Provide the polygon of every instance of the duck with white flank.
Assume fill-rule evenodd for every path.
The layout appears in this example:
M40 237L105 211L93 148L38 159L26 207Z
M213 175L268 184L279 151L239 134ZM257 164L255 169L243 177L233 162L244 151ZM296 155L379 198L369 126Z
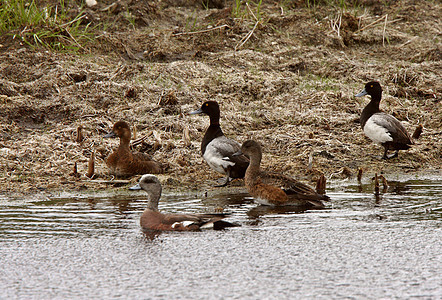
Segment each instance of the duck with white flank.
M263 205L284 206L302 206L308 208L324 208L323 201L329 201L329 196L318 194L314 189L290 177L281 174L264 172L260 170L260 165L262 157L262 152L261 147L256 141L248 140L242 145L240 154L244 154L250 158L250 163L245 175L245 185L249 193L253 196L255 201Z
M364 108L361 114L360 119L361 126L366 136L370 138L374 142L383 146L385 150L382 158L387 159L397 157L399 150L406 150L410 148L413 143L408 133L401 123L393 116L381 111L379 107L382 95L382 89L379 83L380 82L373 81L366 83L364 90L354 97L360 97L366 95L371 95L371 102ZM387 154L388 150L395 150L395 153L389 156Z
M233 178L243 178L250 161L243 155L235 156L232 155L240 150L240 144L237 142L226 137L221 130L219 122L220 116L220 111L218 103L215 101L206 101L198 110L188 113L191 114L199 114L203 113L208 115L210 119L210 124L202 140L201 147L202 154L204 159L212 169L227 176L225 178L218 186L226 186Z
M137 190L142 189L148 193L148 204L140 219L140 224L144 232L145 231L198 231L201 229L223 229L227 227L232 227L237 225L221 220L229 215L225 213L203 214L164 214L158 211L158 205L162 191L162 187L160 182L156 176L151 174L144 174L141 178L138 184L130 188L132 190Z

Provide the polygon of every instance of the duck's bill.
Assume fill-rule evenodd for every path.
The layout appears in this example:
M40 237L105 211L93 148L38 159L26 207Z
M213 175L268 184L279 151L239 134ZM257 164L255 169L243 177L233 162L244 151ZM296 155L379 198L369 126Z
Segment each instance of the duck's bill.
M244 154L240 151L235 152L232 156L240 156Z
M129 190L141 190L141 188L139 184L137 184L129 188Z
M103 138L112 138L116 137L116 134L112 131L107 134L103 136L105 137Z
M367 95L367 93L365 89L364 89L359 93L354 96L357 97L361 97Z
M203 113L202 109L200 107L200 109L190 112L189 111L189 115L191 115Z

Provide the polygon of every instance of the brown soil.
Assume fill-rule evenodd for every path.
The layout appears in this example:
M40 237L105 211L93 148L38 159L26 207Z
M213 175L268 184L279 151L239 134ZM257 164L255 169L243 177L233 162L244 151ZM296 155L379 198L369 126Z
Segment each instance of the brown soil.
M125 120L137 128L137 137L148 135L146 139L134 149L148 153L169 167L162 180L168 187L206 188L221 176L210 169L200 156L200 143L208 121L207 117L186 115L207 100L217 100L221 107L221 126L226 135L240 142L252 138L262 143L264 151L263 166L307 180L315 180L322 172L329 179L353 176L360 167L368 177L379 171L387 174L440 172L442 155L441 5L439 1L410 0L394 1L359 0L356 7L339 8L321 5L310 9L301 1L263 1L259 23L249 11L257 12L257 5L243 6L235 19L229 1L157 1L123 0L116 2L98 0L98 6L86 9L86 21L95 27L95 39L85 44L79 53L61 53L45 49L33 49L7 34L0 37L0 190L9 193L24 193L42 190L59 190L102 189L110 186L100 182L111 179L103 160L119 141L102 139L115 121ZM383 150L365 137L358 122L359 114L369 99L354 97L368 80L380 80L384 90L382 108L400 119L411 134L419 123L424 127L423 134L412 149L401 152L398 159L383 161L376 157ZM90 180L83 175L76 177L71 174L76 162L79 174L87 173L88 159L93 151L96 155L94 180ZM85 138L80 144L76 140L78 126L84 127ZM79 13L78 6L71 4L73 17ZM240 47L241 41L250 33L250 38ZM208 2L210 8L202 7L201 2ZM221 29L198 32L217 27ZM312 168L307 170L310 159Z

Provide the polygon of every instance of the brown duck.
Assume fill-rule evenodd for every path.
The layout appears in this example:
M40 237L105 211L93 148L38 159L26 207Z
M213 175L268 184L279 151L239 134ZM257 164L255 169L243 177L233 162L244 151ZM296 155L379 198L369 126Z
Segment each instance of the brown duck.
M245 175L245 185L248 191L254 198L256 202L264 205L285 206L289 205L296 206L319 207L324 207L323 201L329 201L329 196L319 194L313 189L307 185L297 181L290 177L281 174L264 172L260 170L260 165L262 157L262 152L261 147L256 141L248 140L241 147L241 152L250 158L250 163Z
M145 174L141 178L138 184L130 188L132 190L137 190L142 189L148 193L148 204L140 219L140 225L144 231L198 231L202 229L222 229L228 227L236 226L238 225L221 220L228 215L224 213L206 214L164 214L158 211L158 205L161 195L162 189L161 183L155 175L149 174Z
M129 147L131 136L130 126L125 121L119 121L114 124L112 131L104 136L105 138L118 137L120 138L120 146L108 156L105 161L111 172L113 174L117 176L130 176L138 174L154 173L156 174L164 172L161 166L158 162L152 160L148 155L138 152L132 152Z

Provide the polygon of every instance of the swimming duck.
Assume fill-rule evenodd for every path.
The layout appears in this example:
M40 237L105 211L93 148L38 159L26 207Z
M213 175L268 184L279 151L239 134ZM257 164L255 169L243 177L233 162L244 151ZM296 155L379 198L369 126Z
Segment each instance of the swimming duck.
M150 156L139 152L131 152L129 145L131 137L131 133L129 125L123 121L119 121L114 124L112 131L104 136L105 138L118 137L120 138L120 146L110 154L105 160L112 173L118 176L130 176L138 174L153 173L162 173L163 171L161 166L158 162L151 160Z
M320 208L324 207L322 200L326 201L330 200L328 196L319 194L313 189L307 185L297 181L290 177L281 174L264 172L260 170L260 165L262 157L262 153L261 146L256 141L248 140L241 145L241 152L250 158L250 163L245 175L245 185L248 191L254 198L256 202L265 205L283 206L287 205L298 206L316 207Z
M228 227L236 226L237 225L221 220L229 214L224 213L206 214L164 214L158 211L158 206L159 200L161 196L162 188L160 181L155 175L149 174L145 174L141 178L138 184L130 188L132 190L137 190L142 189L148 193L148 204L140 219L140 225L144 231L154 230L155 231L198 231L201 229L222 229Z
M215 101L206 101L199 109L189 113L190 114L199 114L203 113L208 115L210 119L210 125L206 131L201 144L201 151L204 159L212 169L219 173L226 175L225 179L217 186L226 186L233 178L243 178L249 163L248 158L243 155L234 156L232 155L240 150L240 144L237 142L226 137L223 133L219 125L220 113L219 104Z
M360 120L361 126L366 136L370 138L374 142L383 146L385 149L382 159L387 159L397 157L399 150L405 150L410 148L413 143L408 133L401 123L393 116L381 111L379 107L382 95L382 89L379 83L380 82L372 81L366 84L364 89L354 97L360 97L366 95L371 95L371 100L361 113ZM388 150L395 150L395 153L389 156L387 154Z

